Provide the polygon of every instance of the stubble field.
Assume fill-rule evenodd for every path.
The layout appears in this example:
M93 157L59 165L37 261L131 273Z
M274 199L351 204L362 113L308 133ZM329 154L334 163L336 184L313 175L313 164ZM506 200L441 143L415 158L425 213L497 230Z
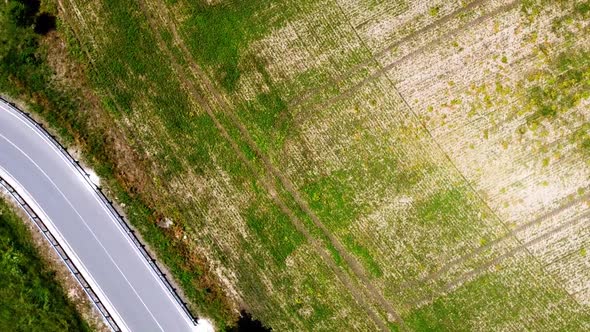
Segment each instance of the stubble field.
M144 224L136 224L170 267L198 313L215 318L219 327L227 323L228 313L243 307L275 330L511 330L589 330L590 291L590 212L588 156L590 152L589 114L590 67L589 1L374 1L370 0L268 1L106 1L57 0L64 25L59 28L88 70L96 95L142 162L138 167L145 176L131 187L154 211ZM173 224L160 230L151 226L165 218Z

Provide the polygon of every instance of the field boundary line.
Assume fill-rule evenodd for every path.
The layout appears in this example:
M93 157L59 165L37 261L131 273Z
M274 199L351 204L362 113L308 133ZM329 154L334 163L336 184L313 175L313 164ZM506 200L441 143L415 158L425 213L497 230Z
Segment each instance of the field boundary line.
M496 213L476 190L471 183L459 169L435 138L430 131L420 119L404 97L399 91L396 85L388 75L388 71L397 64L417 51L415 51L384 67L380 65L376 58L373 58L382 69L375 72L383 75L390 83L394 89L395 93L400 99L414 118L423 129L427 135L447 161L448 163L460 177L467 186L468 189L476 195L477 199L482 203L482 207L490 212L498 224L507 231L506 237L512 237L520 246L508 252L512 255L521 250L525 250L528 256L529 256L542 266L542 262L534 255L530 251L527 247L535 243L530 241L524 245L520 239L511 231L506 224ZM465 25L446 34L442 38L447 38L464 29L465 27L475 25L498 14L512 9L520 4L521 0L516 0L508 4L503 5L490 12L479 17ZM574 301L578 303L575 299L556 279L551 273L547 273L543 268L543 272ZM539 238L537 242L547 237L555 233L564 228L572 222L561 225L552 231ZM363 40L353 27L353 30L361 42L368 48ZM422 50L430 46L430 42L417 50ZM509 253L505 253L494 260L493 263L501 257L504 258ZM344 15L346 15L343 9L339 6ZM453 285L447 287L449 290ZM532 221L528 226L533 225ZM337 5L337 0L333 0ZM468 276L463 279L468 279ZM361 83L365 82L364 79Z
M331 79L329 84L325 84L318 87L308 89L302 92L301 96L289 102L289 106L297 106L301 103L329 86L346 79L350 77L360 69L369 65L376 57L379 58L387 52L402 43L415 37L418 31L423 32L429 31L436 26L443 24L459 15L465 11L479 6L489 0L475 0L467 5L466 7L462 7L455 11L423 27L417 31L411 33L391 43L383 49L374 53L367 45L366 47L371 55L367 60L355 65L346 72ZM364 22L355 26L351 25L355 32L358 28L377 16L378 15L373 15ZM452 15L454 17L447 18ZM337 3L339 7L341 6Z
M399 92L396 86L392 82L395 92L404 103L414 118L418 121L430 138L430 139L439 151L466 185L469 189L482 204L482 208L490 213L497 224L501 226L516 242L522 245L522 241L513 233L510 232L510 229L503 219L499 217L499 216L483 198L473 185L461 171L451 158L448 153L446 153L442 147L425 125L418 117L407 101ZM564 288L562 284L557 282L558 281L554 275L543 269L543 272L549 276L554 282L557 285L577 303L577 300ZM542 265L542 262L527 249L529 248L525 246L524 248L529 256Z
M297 103L290 103L290 107L309 107L313 108L320 107L328 107L333 104L352 95L366 84L371 82L386 74L390 70L405 61L415 56L424 52L441 41L453 36L469 27L476 25L493 17L501 13L514 9L522 0L515 0L515 1L497 8L476 18L461 26L436 38L401 56L387 65L380 64L374 56L361 64L355 66L345 73L335 79L331 80L329 84L326 84L320 87L311 95L302 100L298 100ZM379 65L379 68L363 79L345 90L339 94L322 102L314 102L306 103L307 100L320 91L325 90L328 86L337 84L349 78L361 68L368 66L372 61L377 61ZM373 53L368 48L369 54Z
M436 138L432 134L430 130L426 126L419 118L413 109L409 104L405 98L399 91L396 85L389 78L386 71L385 76L391 81L396 93L409 110L414 118L418 121L430 138L430 139L459 176L460 176L469 189L483 205L482 207L490 213L498 224L507 232L507 236L512 237L516 242L520 244L521 250L525 250L528 255L539 264L543 267L543 262L535 255L531 253L527 246L523 246L523 242L516 235L516 233L512 232L506 223L496 212L481 195L453 161L450 156L442 147ZM556 276L551 273L547 272L545 268L541 269L554 283L556 285L576 303L580 304L563 285ZM506 10L510 10L516 5L520 4L521 0L515 0L515 1L502 7L498 7L495 11L504 12L499 10L506 7L511 7Z
M528 222L523 224L495 239L487 243L483 246L478 247L470 252L460 257L456 258L445 264L438 270L419 280L401 285L400 289L417 286L420 283L434 281L454 267L472 258L486 250L496 246L496 245L505 241L510 238L518 239L515 235L529 228L542 223L548 219L558 215L562 212L586 200L590 199L590 193L589 193L556 208Z

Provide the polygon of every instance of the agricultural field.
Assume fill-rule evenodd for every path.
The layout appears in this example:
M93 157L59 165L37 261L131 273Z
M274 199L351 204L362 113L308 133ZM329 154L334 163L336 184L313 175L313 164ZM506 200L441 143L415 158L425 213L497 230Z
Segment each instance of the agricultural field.
M587 159L590 155L590 1L494 0L437 1L321 0L192 1L186 0L58 0L45 3L60 19L56 33L70 61L83 67L89 83L83 89L94 107L85 107L90 132L107 131L105 141L84 139L79 127L67 129L84 144L100 144L101 149L85 148L87 157L110 186L112 197L126 207L129 218L171 270L197 314L212 318L222 331L242 308L276 331L416 331L439 330L468 331L588 331L590 327L590 170ZM68 82L67 74L56 69L56 82Z

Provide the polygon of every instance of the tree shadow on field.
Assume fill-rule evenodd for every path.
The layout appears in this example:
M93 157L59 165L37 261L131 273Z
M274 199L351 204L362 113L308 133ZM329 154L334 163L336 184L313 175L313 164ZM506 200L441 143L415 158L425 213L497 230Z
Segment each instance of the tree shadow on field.
M272 329L266 327L258 320L253 319L251 315L243 309L240 313L240 318L237 322L235 326L230 328L225 331L227 332L272 332Z
M50 14L46 13L41 13L41 14L37 16L35 23L35 27L34 29L35 33L42 35L44 35L56 29L56 17Z

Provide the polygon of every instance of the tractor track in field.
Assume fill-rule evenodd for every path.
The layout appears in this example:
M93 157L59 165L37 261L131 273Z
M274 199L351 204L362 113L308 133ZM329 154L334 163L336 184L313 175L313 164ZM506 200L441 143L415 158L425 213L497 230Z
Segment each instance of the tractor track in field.
M287 178L273 166L270 160L257 146L245 127L231 110L229 103L215 87L206 74L195 62L184 42L178 33L175 23L164 22L171 31L187 62L192 73L205 87L200 88L184 77L180 76L183 83L200 106L204 108L224 137L228 141L239 157L257 177L263 184L273 200L289 218L295 227L300 231L347 288L356 301L368 312L370 316L381 329L388 330L387 325L380 320L375 312L367 306L362 295L354 285L352 280L339 268L319 241L312 236L305 226L282 200L275 184L275 180L269 175L259 174L252 162L247 158L225 128L217 118L210 103L201 96L198 90L204 90L212 95L224 114L228 116L241 133L243 138L259 159L263 161L265 171L275 177L300 207L329 240L346 262L353 273L367 289L373 300L387 312L389 319L395 321L403 327L403 321L397 312L372 283L361 265L323 224ZM144 1L140 0L140 5L161 48L171 60L176 72L181 73L181 67L157 32L157 27ZM159 15L167 12L165 8L160 8Z
M270 197L289 218L295 227L306 239L309 243L333 272L340 281L347 289L359 306L365 310L373 322L383 331L389 331L387 325L365 300L364 297L347 274L337 266L331 255L323 246L320 241L312 236L304 225L284 203L279 198L272 179L267 176L259 175L255 167L252 163L244 154L214 114L208 103L203 99L194 84L181 75L178 75L184 86L189 90L190 94L195 100L209 115L222 135L236 152L238 156L263 185L268 192ZM173 55L167 48L159 35L155 32L156 39L160 44L160 48L168 55L170 59L174 59ZM143 13L150 22L150 27L154 29L150 14L147 10L143 1L139 1ZM93 67L94 60L89 51L85 47L83 50ZM182 72L180 65L176 62L172 62L174 69L177 73ZM67 12L68 10L60 0L59 4L62 11ZM77 7L69 0L70 4L78 14ZM78 29L74 29L74 33L78 34L82 33Z
M321 108L326 108L336 103L348 98L353 95L369 83L375 81L400 64L426 51L439 43L441 39L447 39L463 31L467 28L476 25L501 13L515 8L521 1L517 0L507 5L502 6L486 14L479 17L465 25L453 30L434 40L401 57L385 66L381 67L369 76L344 91L337 96L331 98L324 102L313 105L304 105L304 107ZM341 82L337 81L334 84Z
M330 86L334 86L350 78L360 70L367 67L375 62L389 51L400 45L402 41L397 41L369 58L365 61L354 66L346 72L333 79L329 83L316 88L313 88L303 93L301 97L292 100L289 104L290 107L301 107L324 108L347 98L355 93L367 84L377 79L395 67L419 54L423 53L440 42L454 36L468 28L476 25L494 17L499 14L513 9L520 4L522 0L515 1L501 6L489 12L484 14L461 26L456 28L404 55L385 66L381 66L371 74L359 82L358 82L338 95L323 102L315 103L314 102L306 103L312 97ZM449 15L453 17L447 18L448 21L462 13L467 9L463 8ZM425 27L423 33L438 27L437 21L432 24ZM414 33L408 36L401 39L407 41L416 36ZM478 4L480 5L485 1L482 1Z
M466 12L476 8L488 1L489 0L476 0L464 6L463 6L457 10L448 14L433 22L409 34L394 42L385 48L375 54L375 57L379 58L385 55L396 48L400 45L405 43L417 37L451 21Z
M415 287L425 282L435 281L451 269L473 258L477 255L485 251L510 238L516 238L517 234L533 226L540 224L550 218L557 216L562 212L578 204L590 199L590 194L586 194L544 214L534 219L519 226L500 237L493 240L484 245L477 248L464 255L445 264L438 270L421 279L400 285L400 289Z
M571 219L567 222L563 223L547 232L531 240L522 243L505 253L470 271L465 273L452 281L447 283L441 288L436 291L433 295L426 296L417 300L413 304L413 306L417 307L433 301L436 297L449 291L469 280L480 275L490 268L500 263L506 259L514 256L520 252L527 251L529 247L547 239L553 235L563 230L576 225L583 221L585 219L590 217L590 212L585 212ZM565 292L570 296L569 292Z
M325 89L329 86L333 85L350 77L359 70L372 64L375 58L379 58L395 48L401 44L414 38L418 35L418 32L423 33L430 31L443 24L457 17L466 11L477 7L488 0L476 0L466 6L444 16L438 20L426 25L418 30L410 33L395 41L376 53L365 61L355 65L346 72L330 80L330 84L326 84L321 86L309 89L305 91L298 97L290 102L289 104L294 107L302 103L314 95ZM352 27L355 31L364 24L360 24ZM368 21L374 17L367 19ZM369 48L369 53L372 53Z

